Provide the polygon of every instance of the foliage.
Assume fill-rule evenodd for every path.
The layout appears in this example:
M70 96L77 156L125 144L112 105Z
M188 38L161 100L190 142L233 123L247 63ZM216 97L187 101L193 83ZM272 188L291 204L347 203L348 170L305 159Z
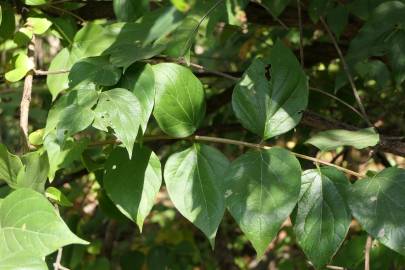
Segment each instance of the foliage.
M0 270L84 269L274 269L362 269L371 263L371 269L405 269L405 169L405 124L405 44L405 1L332 1L167 0L59 1L39 0L7 1L0 3L1 86L0 91Z

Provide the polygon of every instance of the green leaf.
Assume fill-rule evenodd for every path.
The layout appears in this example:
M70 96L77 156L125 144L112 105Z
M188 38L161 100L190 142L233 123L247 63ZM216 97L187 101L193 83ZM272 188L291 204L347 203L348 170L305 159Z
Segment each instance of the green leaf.
M52 99L55 100L58 94L64 90L69 88L68 72L64 73L58 74L49 74L47 77L47 85L52 95ZM70 58L70 53L68 49L64 48L53 58L50 64L49 71L52 72L66 70L70 70L73 64Z
M405 81L405 49L403 45L404 43L405 45L405 27L404 29L403 31L398 31L392 38L392 45L388 53L394 75L394 78L398 87L400 87L401 83Z
M269 9L269 10L273 16L278 17L285 9L291 1L292 0L262 0L262 5Z
M87 140L77 141L72 140L74 139L69 138L61 143L59 142L54 133L49 133L44 139L44 147L46 150L48 155L49 165L50 166L48 176L51 183L54 178L56 171L60 169L68 167L72 163L76 160L80 160L81 154L87 146L88 142Z
M243 232L252 243L259 257L263 255L267 247L278 232L282 224L289 216L293 210L299 198L301 171L300 165L297 159L288 151L281 148L273 148L269 150L249 151L232 162L230 167L226 176L226 190L225 192L227 208L236 221Z
M128 151L129 156L132 156L132 151L134 143L136 139L141 121L141 106L136 96L126 89L116 88L101 93L99 96L99 101L95 110L95 119L93 126L101 130L108 132L108 127L111 127L114 131L115 136L121 141Z
M152 113L155 100L155 80L153 70L150 64L136 63L126 70L123 76L119 85L120 87L125 88L129 90L138 98L141 108L141 124L142 132L145 133L149 119Z
M92 82L99 85L104 86L111 86L116 84L120 78L121 74L121 71L110 64L108 56L98 56L92 57L85 58L75 63L71 69L68 76L69 80L69 87L73 88L83 82Z
M310 17L313 22L317 22L321 16L324 16L333 3L331 0L310 0L309 3L308 9L308 13Z
M66 95L63 96L54 104L49 112L45 129L45 136L51 132L56 131L58 137L67 137L83 130L90 126L95 117L92 107L96 104L98 97L98 93L93 89L87 89L83 88L83 89L71 91Z
M277 42L272 51L269 61L271 66L270 81L266 80L266 65L262 60L256 59L244 74L242 78L235 87L232 98L232 103L233 109L237 117L244 127L260 136L264 139L267 139L282 134L294 128L299 122L302 116L302 111L307 107L308 91L307 79L297 60L290 50L285 47L281 42Z
M30 188L43 194L45 186L45 183L48 177L49 169L49 163L47 154L39 150L37 151L28 153L22 156L22 161L24 165L20 170L17 177L16 182L15 188Z
M167 190L172 201L181 214L201 230L208 238L212 247L214 246L215 236L225 210L223 179L225 173L228 168L229 162L225 156L216 149L206 145L194 144L193 146L183 151L170 156L165 166L164 175Z
M38 257L43 257L52 253L62 247L71 244L87 244L87 242L79 238L72 233L57 213L50 202L40 194L30 189L20 189L13 192L5 198L0 207L0 238L3 239L0 243L0 259L9 255L7 254L18 252L27 252L34 254Z
M31 27L32 27L33 33L37 35L40 35L46 32L52 24L52 22L46 18L36 17L28 17L27 20L26 24Z
M372 236L388 247L405 256L405 230L403 226L405 223L405 198L404 194L405 176L405 170L398 168L387 168L377 174L373 177L358 180L352 187L349 198L349 207L351 208L353 215L367 232Z
M8 254L5 256L0 258L0 269L5 270L48 270L48 268L44 260L29 253L24 251L22 252L16 252Z
M0 144L0 179L5 181L6 182L10 185L12 185L16 181L18 173L23 167L23 164L19 157L8 152L7 147L2 144Z
M163 63L153 66L155 76L156 88L155 106L153 114L162 130L169 135L175 137L185 137L191 135L198 127L204 116L205 110L205 99L203 87L199 80L189 69L179 65L170 63Z
M58 204L62 206L70 207L73 206L73 203L58 189L54 187L48 187L45 192L45 196Z
M100 55L115 42L117 37L109 31L104 28L100 25L93 23L88 23L81 29L77 33L74 38L72 47L71 54L72 59L79 60L88 57L98 56Z
M8 39L12 39L15 29L15 17L13 9L10 5L6 4L3 2L1 5L1 15L2 19L0 25L0 41L2 42Z
M112 49L108 50L108 53L111 54L110 59L111 63L115 66L124 68L125 71L128 67L132 64L138 61L148 59L152 57L161 53L167 46L159 44L157 45L141 45L137 43L127 43L120 45L114 46Z
M113 4L114 12L116 16L119 21L128 22L134 21L143 14L147 12L149 8L149 1L147 0L113 0Z
M21 80L28 72L29 71L34 68L34 64L25 53L19 53L14 60L14 69L6 73L5 76L6 79L11 82L15 82Z
M356 131L342 130L329 130L320 132L315 135L305 142L311 144L323 151L333 150L341 146L352 146L358 149L365 148L371 146L375 146L379 141L379 134L376 133L373 128L367 128Z
M351 221L351 215L346 200L349 189L349 183L344 174L332 167L321 167L323 168L303 171L300 196L294 228L297 239L304 252L315 268L320 269L330 262L344 240L349 228Z
M151 210L154 204L156 196L162 183L162 175L160 162L158 157L147 147L135 144L131 160L124 148L117 148L112 151L109 156L105 166L106 170L103 182L106 192L111 199L122 213L136 223L141 231L145 219Z
M339 38L345 29L348 23L348 17L349 15L347 10L343 6L339 5L338 6L330 10L327 15L327 22L329 26L336 36Z
M46 0L23 0L24 4L34 6L39 5L43 5L48 3L48 1Z

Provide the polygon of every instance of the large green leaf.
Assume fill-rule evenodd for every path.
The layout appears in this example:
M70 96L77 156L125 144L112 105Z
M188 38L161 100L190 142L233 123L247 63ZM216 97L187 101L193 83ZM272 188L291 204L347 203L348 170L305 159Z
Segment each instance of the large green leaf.
M49 74L47 77L47 85L52 95L53 100L55 100L58 94L64 90L68 89L69 87L68 72L64 73L56 74ZM51 72L60 71L64 70L65 71L69 70L73 64L70 60L70 53L68 49L64 48L53 58L51 62L48 70Z
M147 0L113 0L113 4L114 12L118 20L126 22L129 22L133 21L149 10L149 1Z
M227 207L231 214L239 225L241 229L252 243L257 252L259 257L263 255L267 247L271 241L277 234L282 224L289 216L293 210L299 198L301 171L300 165L297 159L287 150L280 148L273 148L269 150L251 151L246 153L232 162L226 177L226 189L225 194Z
M4 2L1 5L1 11L0 9L1 15L0 32L0 41L2 42L5 40L12 38L15 30L15 22L16 22L14 13L12 7Z
M83 82L92 82L99 85L104 86L111 86L117 83L121 75L121 71L110 64L108 56L97 56L95 57L91 57L85 58L75 63L71 69L68 77L69 79L69 87L73 88Z
M162 130L169 135L175 137L185 137L191 135L198 127L204 116L205 110L205 100L203 86L199 80L189 69L179 65L171 63L164 63L153 66L155 77L156 87L155 108L153 114Z
M141 121L141 106L136 96L126 89L116 88L101 93L99 96L99 101L95 110L95 119L93 126L101 130L108 132L108 127L111 127L114 131L116 137L121 141L128 151L129 156L132 156L132 151L134 143L136 139Z
M388 247L404 255L405 255L405 230L404 226L405 222L405 198L404 194L405 176L405 170L398 168L387 168L374 176L369 178L358 180L352 187L349 198L349 207L351 208L353 215L360 223L367 232L372 236Z
M374 128L368 128L356 131L342 130L331 130L320 132L309 139L305 143L311 144L323 151L333 150L341 146L352 146L358 149L365 148L371 146L375 146L379 141L379 134L375 132Z
M22 157L22 161L24 166L19 172L16 181L16 188L30 188L39 192L44 193L45 183L48 177L49 169L49 163L47 154L41 150L36 151L28 153Z
M302 111L307 107L308 89L306 77L293 53L278 41L273 49L269 60L271 67L270 74L271 78L269 82L266 77L266 64L261 60L256 58L235 87L232 98L232 103L233 109L237 117L244 127L266 139L282 134L290 130L296 126L302 117Z
M5 256L0 258L0 269L5 270L48 270L48 268L44 260L43 259L29 253L22 251L24 252L18 252L10 253Z
M215 237L218 227L224 214L225 206L223 181L225 172L228 168L229 162L223 154L214 148L205 145L195 144L193 146L183 151L170 156L165 166L164 173L164 177L168 193L172 201L181 214L189 220L203 232L209 239L212 246L214 245Z
M10 253L25 252L33 254L40 258L52 253L65 245L74 244L86 244L87 242L79 238L72 233L57 213L50 202L42 195L30 189L20 189L13 192L5 198L0 207L0 245L0 258L7 257Z
M136 223L141 231L145 219L154 205L154 201L162 183L162 175L160 162L158 157L147 147L135 144L131 160L124 148L117 148L111 152L105 166L106 170L103 180L104 186L108 195L121 212Z
M16 181L18 173L23 167L23 165L19 157L8 152L7 147L2 144L0 144L0 180L4 180L5 181L10 185Z
M153 70L149 64L137 63L132 66L126 70L119 85L123 88L130 90L138 99L140 103L141 107L141 125L143 134L146 130L148 122L153 110L155 95L155 80Z
M302 178L301 189L294 229L299 244L308 258L317 269L321 269L328 264L344 240L349 228L351 220L351 215L346 201L349 188L349 183L344 174L332 167L324 167L303 172Z

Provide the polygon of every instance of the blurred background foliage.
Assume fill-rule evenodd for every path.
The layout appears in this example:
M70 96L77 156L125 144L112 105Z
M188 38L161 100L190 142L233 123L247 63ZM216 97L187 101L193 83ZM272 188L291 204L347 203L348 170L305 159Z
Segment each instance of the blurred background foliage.
M197 133L258 142L259 138L243 129L237 122L229 102L234 81L216 75L215 70L239 78L253 59L260 56L266 58L276 40L283 40L300 59L300 26L296 1L283 0L269 1L226 0L222 1L179 0L163 1L137 1L133 0L109 1L55 1L28 10L20 1L6 1L1 3L2 21L0 27L0 143L6 144L13 153L20 149L18 114L23 82L8 83L3 75L12 68L11 59L25 48L23 19L27 14L44 16L53 24L36 40L37 70L48 70L52 60L63 47L69 46L76 32L87 22L104 25L118 21L135 21L149 12L164 6L174 6L182 17L181 26L161 42L171 45L159 55L146 61L154 63L177 58L189 45L191 49L184 60L204 67L191 66L204 85L207 96L207 116ZM387 5L381 8L381 4L394 3L400 6L400 1L364 0L343 1L310 0L301 1L304 67L312 88L308 109L301 124L293 130L268 142L335 163L359 172L376 171L388 166L405 166L405 159L399 155L368 150L356 150L349 147L322 153L315 148L302 143L315 131L337 127L368 127L366 123L341 101L356 107L352 91L342 68L342 64L331 40L320 19L324 18L337 40L340 48L347 59L357 87L369 117L381 134L401 143L405 129L405 93L404 88L405 60L404 21L392 23L396 26L387 34L387 20L396 20L396 5ZM135 225L119 212L103 191L102 166L112 147L89 147L76 155L73 162L58 172L52 185L62 190L73 207L60 207L61 215L73 231L92 243L88 246L71 246L64 248L62 264L70 269L86 270L187 269L312 269L296 242L289 222L285 223L277 238L270 245L261 261L228 213L220 226L214 251L204 236L175 210L163 186L150 216L146 219L142 234ZM354 221L348 236L331 264L350 269L364 269L364 247L367 235ZM30 116L30 132L44 127L53 100L46 83L46 76L37 75L34 79ZM405 258L374 241L371 254L372 269L405 269ZM164 163L169 154L185 147L185 142L167 141L144 142L153 149ZM111 135L103 134L90 129L75 136L76 140L87 139L91 143L111 139ZM219 145L220 150L232 160L246 150L241 147ZM157 125L152 118L147 134L160 134ZM7 185L0 184L2 197L9 192ZM302 162L302 168L310 168L313 164ZM56 255L48 258L50 266L55 259ZM371 30L360 31L368 24Z

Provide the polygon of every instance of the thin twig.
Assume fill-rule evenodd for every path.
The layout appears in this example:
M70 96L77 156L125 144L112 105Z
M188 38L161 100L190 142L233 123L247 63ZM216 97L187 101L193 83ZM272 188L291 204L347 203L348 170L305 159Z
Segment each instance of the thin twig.
M34 69L34 74L37 75L50 75L61 74L68 73L71 71L69 70L55 70L57 71L38 70Z
M346 270L346 268L338 266L330 265L326 265L327 270L328 269L337 270Z
M266 149L270 149L273 147L268 145L251 143L243 141L236 140L218 137L203 136L197 135L187 137L183 138L175 138L163 135L164 136L158 135L160 136L145 136L142 141L167 140L172 140L181 139L193 141L202 141L214 143L228 144L233 145L244 146L249 148ZM364 175L332 163L299 153L290 152L298 158L308 160L317 163L333 167L348 174L361 178L365 176ZM98 146L121 143L117 140L107 140L105 141L90 143L89 146Z
M372 237L368 235L365 247L365 264L364 269L366 270L370 270L370 255L372 244Z
M63 13L68 14L75 18L83 23L87 21L76 14L68 10L66 10L62 8L52 5L46 5L47 7L52 8L56 10L61 12L63 15Z
M347 107L357 114L367 123L368 123L367 119L365 118L361 112L360 112L355 108L346 102L336 96L333 95L329 93L318 88L313 87L309 87L309 88L311 91L315 91L332 98L333 99L334 99Z
M254 0L250 1L259 5L267 11L277 23L279 23L285 30L289 30L289 27L280 19L278 17L274 15L273 14L267 6L262 4L260 1L256 0Z
M356 87L348 65L345 59L336 39L334 35L326 22L323 17L320 17L320 20L332 41L333 44L338 54L343 66L343 68L349 81L351 87L353 92L353 94L362 114L366 120L367 118L367 122L370 126L374 126L373 125L369 119L365 110L364 106L358 93L358 91Z
M301 67L304 68L304 60L303 37L303 27L302 22L301 5L301 1L299 0L297 0L298 18L299 27L300 41L299 39L300 45L300 59Z
M53 263L54 267L54 270L59 270L61 265L61 261L63 252L63 250L64 249L60 248L59 247L56 259L54 265Z
M203 71L209 73L222 77L226 78L230 80L237 81L240 79L226 73L214 70L210 70L200 65L195 63L191 63L187 64L185 60L181 59L182 60L178 60L177 62L182 65L190 66L199 70L199 71Z
M30 147L28 136L28 123L29 113L31 98L32 88L34 72L32 70L27 73L24 82L23 92L20 105L20 127L22 134L23 140L22 145L23 143L23 151L25 152L29 151ZM29 61L35 65L35 36L33 36L28 46L28 55Z

